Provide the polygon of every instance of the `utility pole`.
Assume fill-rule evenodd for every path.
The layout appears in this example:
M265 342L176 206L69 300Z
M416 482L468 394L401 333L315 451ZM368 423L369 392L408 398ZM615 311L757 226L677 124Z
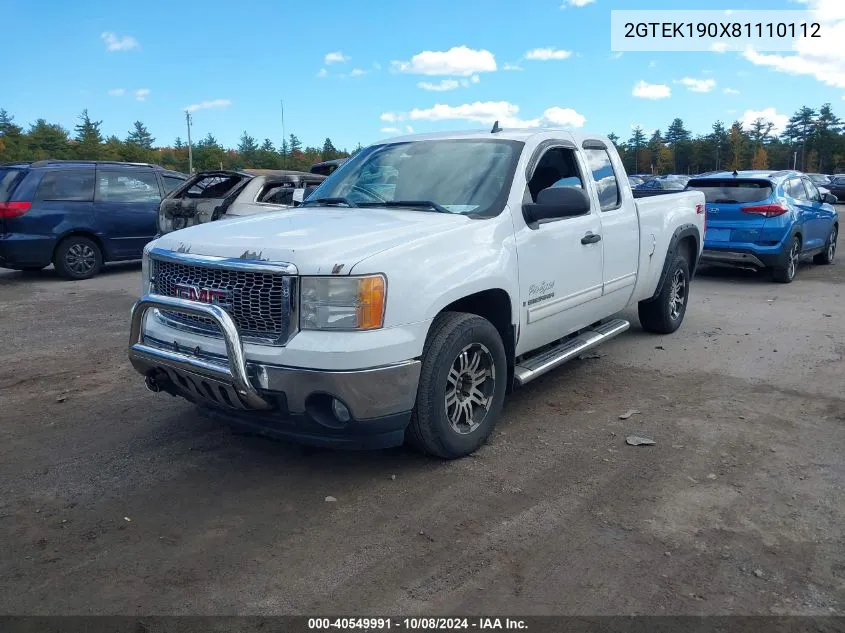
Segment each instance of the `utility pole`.
M282 141L283 159L283 168L286 169L287 167L287 156L289 148L287 148L287 139L285 131L284 112L284 107L283 100L280 100L281 112L281 119L283 139Z
M189 168L189 174L193 175L192 151L191 130L192 120L191 113L186 110L185 112L186 116L187 130L188 146Z
M796 170L797 162L797 151L794 151L793 154L793 170Z

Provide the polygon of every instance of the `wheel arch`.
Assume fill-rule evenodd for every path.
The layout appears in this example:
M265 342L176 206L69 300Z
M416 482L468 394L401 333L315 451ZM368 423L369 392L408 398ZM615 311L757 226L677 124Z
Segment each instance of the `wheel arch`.
M651 298L659 296L666 282L672 262L678 253L686 252L690 267L689 274L692 279L697 269L700 255L701 237L698 227L693 224L683 224L675 230L669 244L657 286Z
M486 319L491 322L498 332L504 345L508 369L508 377L507 384L509 391L513 383L513 377L517 328L513 321L513 308L511 298L508 292L501 288L491 288L472 293L455 300L441 308L438 314L446 312L462 312L476 315Z
M83 237L91 240L97 245L100 250L103 262L108 261L108 253L105 247L103 240L92 231L88 229L72 229L65 232L57 238L53 251L51 259L54 260L56 252L62 242L71 237Z

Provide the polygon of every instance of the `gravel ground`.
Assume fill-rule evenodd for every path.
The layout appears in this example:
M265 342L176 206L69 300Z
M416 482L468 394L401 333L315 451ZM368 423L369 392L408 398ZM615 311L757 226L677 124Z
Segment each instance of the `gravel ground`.
M198 415L185 401L148 393L126 359L128 312L139 285L138 265L111 266L101 277L85 282L60 282L50 269L36 275L0 271L0 614L579 614L828 614L845 612L845 456L845 299L845 264L831 267L803 266L795 283L780 286L752 273L705 271L695 281L685 324L674 336L648 336L637 327L599 350L601 358L577 361L514 393L489 444L472 457L452 462L431 461L405 449L366 453L310 450L263 438L237 436ZM631 433L655 439L655 447L626 446ZM640 411L624 421L618 416L631 409Z

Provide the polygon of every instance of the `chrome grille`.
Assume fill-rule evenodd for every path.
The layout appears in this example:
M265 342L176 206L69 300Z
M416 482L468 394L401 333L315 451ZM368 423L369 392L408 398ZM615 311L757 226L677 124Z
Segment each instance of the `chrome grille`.
M276 345L284 345L296 328L295 277L282 272L268 271L265 267L257 266L261 270L249 270L246 261L238 262L238 267L226 268L224 263L208 265L199 265L150 257L150 275L151 291L157 294L208 301L208 294L213 295L215 303L226 310L235 321L242 339L247 342ZM195 331L202 334L221 337L219 330L211 319L177 312L160 310L156 312L162 321L173 327ZM202 298L185 295L186 289L206 295Z

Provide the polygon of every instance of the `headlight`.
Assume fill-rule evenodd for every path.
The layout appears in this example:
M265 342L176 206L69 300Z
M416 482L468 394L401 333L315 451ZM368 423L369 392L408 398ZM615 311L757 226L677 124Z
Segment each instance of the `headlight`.
M343 330L368 330L381 328L383 324L386 292L386 279L382 274L356 277L303 277L301 281L301 298L300 325L301 329L322 330L330 329Z

